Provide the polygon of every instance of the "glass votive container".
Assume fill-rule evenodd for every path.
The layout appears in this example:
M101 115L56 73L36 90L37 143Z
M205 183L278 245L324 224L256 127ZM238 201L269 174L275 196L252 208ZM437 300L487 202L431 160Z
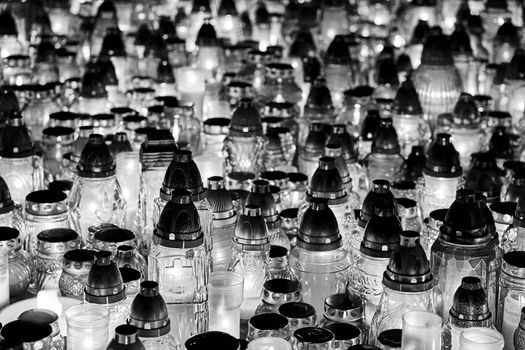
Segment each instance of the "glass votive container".
M460 350L499 350L503 349L504 343L504 339L502 334L497 331L493 329L481 327L473 327L464 330L460 336ZM513 347L511 344L509 348Z
M292 339L292 344L294 349L313 350L332 350L333 348L334 334L330 331L326 329L317 327L306 327L298 329L294 333Z
M74 249L64 254L62 269L62 272L59 279L59 289L62 296L83 300L84 292L89 272L94 262L94 251L85 249Z
M252 340L248 345L247 350L292 350L291 344L287 341L281 338L275 337L262 337L257 339Z
M51 348L51 341L52 327L48 324L39 322L32 320L21 320L19 319L6 324L1 330L0 335L5 339L10 341L23 342L23 350L46 350Z
M247 340L250 341L262 337L267 337L269 336L282 338L286 340L290 339L290 331L288 319L284 316L280 314L274 313L263 313L251 317L248 323L248 329Z
M227 333L237 338L240 336L240 307L244 298L243 292L244 288L243 283L244 281L242 275L234 272L226 271L221 271L217 272L212 272L209 277L208 288L209 324L210 331L219 331Z
M323 326L321 327L330 330L334 335L334 339L332 347L333 350L345 350L354 345L360 344L363 338L362 332L360 328L354 325L345 323L335 322Z
M193 102L195 107L195 117L202 121L203 113L204 97L205 93L206 83L205 81L206 77L204 71L190 67L181 67L176 70L177 90L180 96L180 100L186 102Z
M107 308L100 306L89 304L82 304L70 307L66 312L67 328L67 349L84 350L105 350L109 340L109 312Z
M281 305L278 310L279 314L284 315L288 320L291 333L300 328L307 327L311 327L315 326L317 322L317 318L315 308L311 305L307 303L301 302L290 302Z
M64 349L64 340L62 335L58 324L58 315L54 312L50 310L44 309L32 309L25 311L19 315L18 320L24 320L33 321L50 325L52 329L51 338L51 350L59 350Z
M441 350L441 330L442 320L440 316L431 312L421 311L412 311L404 314L402 318L402 350Z

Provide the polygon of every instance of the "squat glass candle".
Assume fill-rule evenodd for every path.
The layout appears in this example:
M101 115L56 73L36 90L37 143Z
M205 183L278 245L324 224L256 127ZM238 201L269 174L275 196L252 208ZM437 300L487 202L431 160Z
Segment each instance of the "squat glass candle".
M442 320L440 316L431 312L425 311L412 311L404 314L402 320L402 350L441 350L441 326Z
M80 304L69 308L66 312L67 328L67 349L90 350L105 350L109 339L109 311L105 307L89 304Z
M223 271L219 272L214 272L210 274L208 286L209 310L210 319L209 330L214 331L221 331L229 334L237 338L240 338L240 307L244 299L243 294L244 289L243 284L244 280L241 274L228 271Z

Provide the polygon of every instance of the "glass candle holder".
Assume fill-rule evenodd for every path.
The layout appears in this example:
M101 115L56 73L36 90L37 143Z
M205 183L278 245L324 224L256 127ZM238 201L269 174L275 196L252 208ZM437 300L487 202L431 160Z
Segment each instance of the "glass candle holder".
M90 350L105 350L109 339L108 328L109 330L109 312L105 307L87 304L82 304L71 307L66 311L67 329L67 349Z
M312 350L318 350L333 349L334 335L330 330L322 328L314 327L305 327L295 331L293 335L292 342L295 349Z
M8 249L2 248L0 250L0 309L4 308L5 306L9 305L9 275L9 268L8 264L9 257L9 253Z
M206 75L204 71L189 67L180 67L176 72L177 90L182 101L193 102L195 107L195 116L200 120L202 120L203 112L203 106L205 90L205 81Z
M291 344L285 340L281 338L275 337L263 337L252 340L248 345L247 350L292 350Z
M124 224L124 227L137 233L139 224L137 215L138 213L138 209L140 185L140 176L136 176L141 173L141 165L139 152L121 152L116 157L116 169L117 179L120 184L126 184L121 187L126 203L126 216Z
M263 314L256 315L250 318L248 325L248 329L247 340L250 341L257 338L264 337L272 336L282 338L286 340L290 339L290 332L288 319L286 317L276 313L261 313Z
M240 338L240 306L243 301L243 284L244 280L241 274L233 272L225 272L214 272L210 274L208 288L209 318L210 316L209 327L210 331L221 331L229 334L237 338Z
M287 318L289 322L290 329L291 333L300 328L307 327L314 327L317 323L317 317L315 308L311 305L303 302L290 302L280 305L278 311L279 313Z
M437 350L441 349L441 325L442 321L441 317L434 313L423 311L412 311L404 314L402 318L402 350Z
M475 327L462 331L460 338L460 350L499 350L503 349L504 342L503 335L497 331L492 329L481 327Z

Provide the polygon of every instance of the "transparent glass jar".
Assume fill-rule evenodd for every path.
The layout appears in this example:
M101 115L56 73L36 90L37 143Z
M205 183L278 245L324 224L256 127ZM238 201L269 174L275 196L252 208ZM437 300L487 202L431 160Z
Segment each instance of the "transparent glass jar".
M422 226L422 220L420 216L420 211L417 201L407 198L397 198L396 201L398 204L399 211L399 215L403 229L404 230L419 232L421 232Z
M183 103L180 103L178 107L172 108L167 108L166 112L169 116L173 112L173 135L175 140L179 145L183 144L190 148L195 157L203 152L203 144L201 138L201 125L199 120L194 116L194 104L191 102L187 102Z
M482 151L483 141L483 134L480 128L468 128L452 127L449 131L452 137L451 141L452 141L456 149L460 155L460 163L462 167L466 169L470 167L471 161L471 154Z
M365 167L367 171L368 182L371 183L377 179L389 179L395 181L401 180L402 179L405 161L400 154L391 154L375 153L373 150L364 160Z
M71 227L67 204L67 195L60 191L48 190L34 191L27 195L26 200L25 210L23 215L25 227L25 236L24 247L30 254L34 255L37 247L37 235L42 231L50 229L67 228Z
M352 257L353 261L352 269L354 269L350 275L351 281L349 285L349 290L357 294L366 301L365 318L369 323L379 304L383 288L382 279L389 262L392 251L399 245L399 236L402 231L401 223L395 213L395 209L384 203L377 203L373 215L367 223L359 249L359 253Z
M278 309L279 314L283 315L288 319L291 333L300 328L307 327L314 327L317 323L317 319L316 312L315 308L311 305L303 302L289 302L281 305Z
M27 85L27 94L28 104L23 112L24 121L28 128L31 130L32 136L35 140L42 140L42 131L49 121L49 115L52 113L59 112L61 109L56 99L56 95L55 86L52 84L47 84L43 85Z
M223 165L223 160L224 156L222 150L225 138L228 133L229 119L220 117L222 118L212 118L208 119L203 122L203 152L193 158L198 167L203 178L207 178L218 175L222 176L224 174ZM217 164L217 159L220 159L221 164Z
M281 305L287 302L297 302L301 301L301 290L299 281L295 281L286 279L269 279L263 284L262 301L255 311L255 314L268 313L277 313L280 306Z
M200 172L192 158L192 152L188 150L175 150L172 160L166 171L159 193L159 197L154 199L153 223L156 226L158 219L171 195L174 190L188 190L192 193L191 200L197 209L202 229L204 233L204 241L205 247L211 258L211 254L213 245L212 238L213 212L210 203L206 198L207 194L204 188Z
M260 207L253 205L247 205L239 217L233 238L232 257L228 270L239 273L244 279L244 301L241 307L241 319L247 320L253 315L259 303L263 285L268 276L268 266L270 245L269 242L268 229L265 221L261 214Z
M13 298L18 296L25 292L28 288L33 265L30 256L26 251L22 249L22 245L20 233L17 229L9 227L0 226L0 248L8 250L9 284L9 297Z
M208 327L208 302L207 283L210 270L210 260L209 253L204 244L204 234L201 226L197 209L191 201L191 193L186 190L174 190L172 199L164 206L153 234L153 240L151 250L148 257L148 278L159 283L159 290L167 304L168 312L171 316L173 322L180 326L170 331L180 345L192 336L205 331Z
M262 124L260 124L260 118L256 109L251 101L242 100L233 115L229 134L224 140L224 145L223 152L225 156L225 162L224 167L225 175L235 172L246 172L259 173L262 166L262 158L267 140L262 134ZM246 121L240 119L243 115L240 113L250 113L250 119L247 122L251 125L243 125Z
M52 181L65 178L64 177L63 159L64 155L72 151L72 146L74 139L74 129L65 127L50 127L42 130L42 143L41 143L44 154L43 158L44 172L44 177L46 182L52 182Z
M33 73L30 67L30 57L25 55L14 55L3 58L3 69L2 67L4 81L6 84L19 86L22 85L31 84L33 80Z
M136 251L136 247L129 245L118 245L117 252L114 258L115 262L119 268L132 268L140 273L140 280L144 280L147 275L147 265L145 260L143 256Z
M126 185L121 187L126 203L126 216L124 224L124 227L135 232L138 232L139 225L138 214L139 201L140 183L140 176L136 175L141 173L141 169L140 156L138 151L133 151L131 152L121 152L116 155L116 167L117 181Z
M425 250L428 256L430 256L430 251L433 244L437 239L440 233L440 228L444 221L448 209L438 209L431 212L428 217L424 219L424 225L422 231L421 243Z
M95 260L94 251L83 249L74 249L65 253L63 259L62 272L59 279L59 289L62 296L82 300L84 296L84 289L85 289L89 272Z
M325 145L328 138L326 134L325 124L317 123L310 123L308 134L305 140L304 147L299 147L299 154L298 167L300 172L304 174L309 178L314 174L319 164L319 158L324 155Z
M459 190L455 200L448 211L443 224L440 228L440 234L431 249L431 259L432 273L436 280L436 286L441 290L443 297L443 312L451 308L454 294L457 287L461 282L461 278L465 276L474 276L480 278L483 287L487 292L490 301L494 301L495 297L492 285L490 269L497 259L496 250L497 243L489 233L485 223L479 219L481 217L479 203L476 203L474 193L468 190ZM468 214L471 219L461 223L461 226L456 226L457 217L464 217ZM494 309L495 304L490 307Z
M290 187L291 207L294 208L299 208L304 202L306 198L306 192L308 185L308 178L305 174L301 173L288 173L288 178Z
M297 277L293 273L289 266L288 259L288 254L289 250L281 246L277 245L271 245L269 255L269 264L268 262L269 275L268 280L276 279L297 280Z
M250 318L248 325L247 341L251 341L258 338L265 337L276 337L289 340L291 335L288 319L286 317L276 313L267 312L256 315Z
M36 237L38 241L35 252L32 254L33 260L33 268L28 291L33 294L37 294L41 290L59 290L59 279L62 272L62 267L64 254L70 250L79 248L81 243L79 236L76 232L70 229L62 228L58 228L41 231Z
M365 344L368 342L369 326L364 317L364 302L359 296L345 292L345 293L334 294L327 297L324 303L324 317L319 322L318 327L328 327L332 325L341 323L355 326L359 331L359 338L358 340L360 344Z
M332 349L334 344L334 340L335 336L330 330L322 328L316 327L307 327L296 330L294 333L291 340L292 344L295 349Z
M336 122L339 123L346 124L350 129L351 135L355 137L355 136L359 135L361 126L366 116L368 110L372 105L372 96L374 89L369 86L356 86L355 88L344 91L344 103L337 116Z
M207 197L213 212L213 221L212 232L213 248L212 252L213 266L213 271L227 270L230 264L231 253L230 251L237 218L237 214L233 206L232 197L232 193L225 189L224 179L218 176L208 177L208 192Z
M150 244L154 226L153 217L155 204L154 199L158 196L159 186L163 180L167 169L173 157L176 148L173 137L169 131L157 131L148 133L145 141L140 148L140 157L142 168L140 176L139 209L139 226L143 239L140 249L141 253L146 257Z
M3 178L9 187L12 199L17 203L23 204L27 195L31 192L43 188L43 165L41 157L37 154L26 128L19 116L11 119L4 129L2 138L3 148L0 154L0 172Z
M265 68L265 72L264 83L260 93L262 98L266 103L275 100L278 96L288 102L296 105L302 98L302 89L296 84L295 79L294 69L292 65L284 63L268 63Z
M337 228L337 220L329 208L326 200L313 198L309 208L304 214L297 240L297 245L292 250L289 257L289 265L294 274L302 282L302 293L304 301L311 304L316 308L318 317L322 316L323 305L327 294L344 291L348 281L348 271L350 264L350 260L346 251L343 247L342 239ZM316 223L316 220L321 220L325 222ZM325 236L321 239L318 235Z

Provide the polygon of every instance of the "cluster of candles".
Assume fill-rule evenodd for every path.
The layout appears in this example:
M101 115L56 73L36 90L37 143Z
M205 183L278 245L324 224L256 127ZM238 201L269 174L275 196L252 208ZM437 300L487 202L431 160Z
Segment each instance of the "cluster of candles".
M145 0L141 2L125 0L9 0L0 6L0 349L95 350L113 349L330 350L521 350L525 349L525 148L521 136L525 131L525 51L522 47L523 7L519 0L310 0Z

